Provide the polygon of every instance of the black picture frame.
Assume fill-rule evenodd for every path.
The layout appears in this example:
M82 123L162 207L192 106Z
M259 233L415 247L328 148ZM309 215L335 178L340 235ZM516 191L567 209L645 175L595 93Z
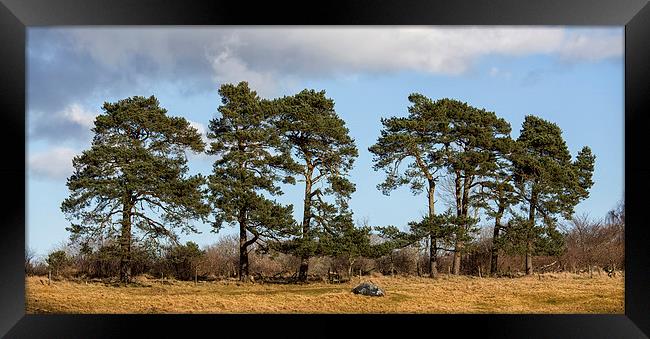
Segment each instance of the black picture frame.
M395 334L403 336L419 333L429 336L473 333L482 337L569 338L636 338L650 336L650 254L650 228L643 224L644 195L650 192L650 167L646 161L645 132L648 125L650 86L650 7L645 0L571 0L522 1L518 0L480 1L459 0L443 2L404 0L377 1L373 0L310 2L302 1L266 2L228 1L200 2L152 0L133 1L121 0L0 0L0 117L3 130L0 137L3 152L0 169L4 199L0 240L0 334L10 338L82 338L141 336L160 338L172 336L173 330L180 330L183 337L198 329L214 337L233 331L244 331L244 336L327 337L353 334L366 336ZM211 315L26 315L24 270L26 177L25 156L25 52L26 26L113 25L233 25L253 25L279 24L320 25L324 24L347 25L606 25L625 26L625 155L625 197L627 221L626 240L625 315Z

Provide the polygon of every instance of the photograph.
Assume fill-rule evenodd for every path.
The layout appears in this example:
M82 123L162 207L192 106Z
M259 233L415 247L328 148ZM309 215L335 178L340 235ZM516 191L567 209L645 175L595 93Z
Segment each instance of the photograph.
M625 26L394 25L388 26L31 26L25 33L25 313L39 314L625 314L626 259L625 252Z

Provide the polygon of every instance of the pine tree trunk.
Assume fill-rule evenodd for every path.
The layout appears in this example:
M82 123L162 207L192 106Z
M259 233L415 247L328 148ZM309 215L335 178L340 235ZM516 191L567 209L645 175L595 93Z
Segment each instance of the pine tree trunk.
M313 170L312 166L308 166L308 169L305 182L306 182L305 189L304 201L303 214L302 231L303 241L312 241L308 238L309 236L309 231L311 216L312 183L312 178L311 177ZM299 269L298 280L301 282L306 282L307 278L309 262L309 256L307 253L303 253L301 257L301 263Z
M309 263L309 256L305 255L304 254L301 258L301 263L299 269L298 280L301 282L306 282L307 280L307 275Z
M239 217L240 230L239 249L239 280L243 282L248 281L249 271L249 260L247 246L247 228L245 215L245 211L241 209Z
M429 248L430 256L430 263L429 261L430 267L429 266L430 271L430 278L437 278L438 273L437 268L437 258L436 251L437 253L436 239L432 234L430 237L430 250Z
M526 275L533 275L532 252L533 252L531 235L533 234L532 229L535 224L535 208L537 201L537 196L534 188L531 194L531 199L529 211L529 222L528 227L530 228L528 234L527 233L526 254L525 265Z
M463 211L462 188L460 172L456 170L455 177L455 189L456 211L456 216L463 216ZM457 276L460 272L461 256L461 246L460 236L461 231L457 229L456 233L456 237L454 249L454 254L452 266L452 273ZM458 225L459 228L462 228L462 225Z
M429 260L430 278L436 278L438 273L437 270L437 240L435 236L431 233L430 237ZM429 178L428 183L429 181L428 200L429 216L432 217L435 215L434 199L435 191L435 181Z
M460 273L461 259L462 259L461 255L464 244L460 241L456 241L455 246L454 258L453 265L453 272L451 272L455 275L459 275Z
M493 234L491 254L490 275L496 276L498 268L498 249L497 242L498 242L501 225L501 218L503 214L504 209L501 205L497 212L495 219L495 224Z
M131 203L129 194L125 194L123 200L122 223L120 239L120 281L126 283L130 282L131 278L131 238Z

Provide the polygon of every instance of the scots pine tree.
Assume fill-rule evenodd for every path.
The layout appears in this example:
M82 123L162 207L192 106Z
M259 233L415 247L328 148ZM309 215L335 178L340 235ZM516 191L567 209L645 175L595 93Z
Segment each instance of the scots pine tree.
M441 99L436 102L434 108L446 113L449 123L449 129L444 137L445 151L445 164L454 184L454 197L456 212L456 216L462 220L470 221L469 212L471 207L478 207L480 200L479 187L483 182L484 177L489 175L497 169L496 159L498 154L504 152L511 129L509 123L492 112L477 108L457 100ZM474 223L466 223L456 228L454 252L453 273L459 274L462 254L466 243L470 238Z
M514 146L514 140L507 138L500 141L504 144L495 151L495 166L492 171L485 174L481 180L479 192L477 194L478 201L477 206L483 208L487 216L494 219L494 223L491 252L490 271L491 275L497 275L498 257L501 242L500 238L504 225L504 217L519 200L515 191L513 179L514 171L510 157L512 151Z
M186 151L203 152L204 145L198 132L185 118L168 116L166 111L154 96L146 97L135 96L112 103L104 102L103 111L95 120L93 130L95 134L90 148L73 159L74 172L66 182L71 195L62 202L61 208L70 222L71 238L85 243L99 239L117 240L120 247L120 280L127 283L131 277L131 248L133 235L138 232L145 238L177 241L175 229L179 228L183 233L198 232L190 220L207 217L209 211L200 188L204 181L201 175L188 175Z
M426 189L427 195L428 217L433 218L435 214L435 191L437 182L444 170L444 137L448 131L449 125L447 117L444 111L435 109L435 103L430 99L420 94L411 94L408 99L411 103L408 117L394 117L381 119L383 127L380 136L375 144L368 148L373 155L374 171L383 170L386 175L385 181L377 186L385 195L403 185L409 185L413 194L419 194ZM431 232L429 254L430 277L435 278L437 274L437 259L438 243L437 232Z
M277 124L287 145L292 148L295 168L294 173L304 185L303 212L300 237L294 244L293 253L301 258L298 279L302 282L306 281L310 257L316 254L319 235L325 232L332 232L336 229L332 224L348 212L348 201L355 188L354 184L348 179L348 175L358 154L354 141L350 136L344 121L338 116L332 99L326 97L325 92L305 89L297 94L276 100L279 117Z
M526 274L533 274L532 256L538 253L557 252L560 246L559 237L556 227L558 217L570 219L577 204L589 196L589 188L593 185L592 176L594 168L595 157L587 146L582 148L573 162L559 126L536 116L529 115L525 117L515 151L512 156L514 168L514 175L517 193L524 203L528 213L528 218L515 223L519 232L508 232L522 234L517 237L523 240L523 248L526 258Z
M252 245L259 241L282 238L295 232L295 222L292 215L292 205L284 206L269 198L281 194L279 182L293 182L293 178L286 172L291 170L292 163L287 145L281 141L280 134L273 124L276 117L271 101L261 99L244 81L236 85L224 84L219 88L222 104L218 109L221 116L210 121L208 136L210 143L207 153L216 156L212 173L208 178L209 201L214 209L214 231L218 232L225 224L237 225L239 229L239 277L243 282L248 278L249 272L248 254Z

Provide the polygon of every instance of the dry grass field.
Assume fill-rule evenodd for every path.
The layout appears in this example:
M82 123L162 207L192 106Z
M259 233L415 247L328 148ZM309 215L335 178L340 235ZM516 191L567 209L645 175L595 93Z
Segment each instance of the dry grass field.
M26 282L26 311L31 314L36 313L624 313L624 279L620 273L614 279L601 274L593 276L558 273L531 277L511 278L484 278L461 276L443 276L436 280L414 277L364 277L364 281L373 281L386 291L386 297L372 297L355 295L350 290L361 281L358 277L344 284L311 283L304 285L255 284L242 284L232 281L194 283L177 281L165 284L155 280L139 279L139 284L127 287L116 287L99 282L89 282L53 281L49 286L46 277L27 277Z

